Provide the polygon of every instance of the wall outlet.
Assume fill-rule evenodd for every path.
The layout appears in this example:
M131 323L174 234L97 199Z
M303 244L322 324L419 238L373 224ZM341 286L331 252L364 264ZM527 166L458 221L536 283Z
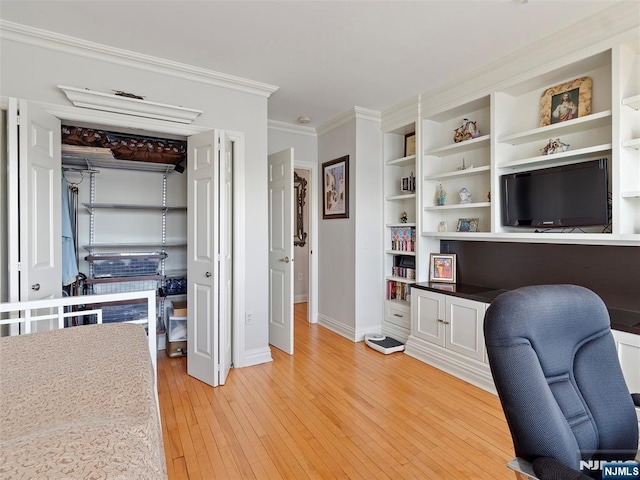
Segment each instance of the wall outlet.
M252 313L246 313L246 325L252 325L253 321L253 317Z
M304 274L300 273L298 275L298 280L301 281L303 280L303 275Z

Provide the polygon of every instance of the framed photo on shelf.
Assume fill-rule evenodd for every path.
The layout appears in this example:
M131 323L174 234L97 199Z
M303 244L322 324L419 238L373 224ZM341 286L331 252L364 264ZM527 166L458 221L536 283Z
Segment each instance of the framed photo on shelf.
M415 132L411 133L409 133L405 135L405 140L404 157L411 156L409 155L414 155L416 153Z
M479 224L479 218L461 218L458 221L456 232L477 232Z
M456 283L456 254L442 254L430 253L429 281L433 282Z
M323 178L323 219L328 219L349 218L349 156L348 155L326 162L322 164Z
M540 127L545 126L585 116L591 114L592 82L591 77L583 77L549 88L542 93L540 105Z

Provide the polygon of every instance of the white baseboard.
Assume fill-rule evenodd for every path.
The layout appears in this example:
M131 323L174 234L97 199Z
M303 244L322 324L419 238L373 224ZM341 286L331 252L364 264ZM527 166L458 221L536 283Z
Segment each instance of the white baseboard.
M308 294L302 294L298 295L294 295L294 303L304 303L308 302Z
M497 394L489 366L488 364L472 359L463 356L457 353L413 336L409 336L405 349L406 354L446 372L495 395Z
M318 314L318 324L332 331L337 334L354 342L359 341L356 338L356 333L353 327L347 326L342 323L321 314Z
M240 368L247 367L264 363L272 362L273 360L270 349L267 345L267 347L251 350L245 351L243 361L241 365L234 365L234 368Z

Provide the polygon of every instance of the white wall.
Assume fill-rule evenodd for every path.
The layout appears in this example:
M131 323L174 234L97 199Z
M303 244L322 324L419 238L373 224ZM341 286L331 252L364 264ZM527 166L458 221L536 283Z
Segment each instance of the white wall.
M242 252L245 265L243 290L245 310L253 312L254 320L251 325L243 325L244 358L239 359L236 366L270 360L268 345L268 317L267 170L266 166L267 148L267 95L222 87L200 79L197 75L175 74L141 61L138 69L135 62L77 50L44 42L46 46L37 46L4 38L1 43L2 55L2 67L0 71L0 96L22 98L67 106L71 105L57 85L67 85L105 92L117 89L145 96L147 100L201 109L204 113L195 120L194 125L244 133L245 145L244 183L241 187L246 208L243 225L246 237L246 244ZM131 119L123 116L123 122ZM243 319L245 312L239 312Z
M383 316L385 292L383 279L384 275L382 254L384 250L383 231L383 201L382 135L380 121L361 117L357 120L356 135L355 195L353 200L356 224L355 229L355 245L356 267L355 271L356 309L356 339L361 340L366 333L379 333Z
M320 164L348 155L350 164L349 175L349 219L322 219L322 188L317 192L320 211L319 217L318 248L318 317L320 323L348 337L353 337L355 330L356 309L355 304L355 223L356 214L355 209L356 161L356 119L353 119L320 135L318 139L318 160ZM318 173L322 182L324 181L322 167Z
M361 341L366 333L381 331L384 295L383 283L382 194L383 189L382 172L382 137L379 113L355 107L353 111L349 111L320 128L319 145L319 162L323 163L349 154L349 219L320 220L319 233L319 286L318 317L321 324L354 341ZM320 192L320 209L322 209L322 192Z

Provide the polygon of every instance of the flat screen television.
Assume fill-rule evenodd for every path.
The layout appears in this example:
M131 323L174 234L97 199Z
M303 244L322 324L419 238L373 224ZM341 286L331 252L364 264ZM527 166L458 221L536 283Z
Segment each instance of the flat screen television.
M505 175L501 175L502 224L506 226L558 228L606 225L609 223L607 159L599 159L585 162Z

